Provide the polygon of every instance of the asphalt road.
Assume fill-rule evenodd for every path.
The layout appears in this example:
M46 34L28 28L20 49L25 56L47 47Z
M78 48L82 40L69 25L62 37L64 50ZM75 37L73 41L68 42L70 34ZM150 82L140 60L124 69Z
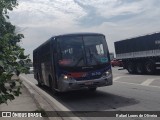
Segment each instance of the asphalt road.
M59 96L53 96L48 90L48 94L50 94L61 103L69 109L73 111L160 111L160 75L131 75L126 72L128 71L123 70L119 71L118 68L113 68L114 84L111 86L104 87L98 88L96 92L93 93L86 90L81 91L77 91L65 93ZM96 118L90 117L84 118L84 117L81 119L88 120L93 119L98 120L96 119L101 119L106 120L104 119L121 120L127 119L136 120L159 120L160 118L104 118L106 117ZM33 75L31 74L24 77L30 78L29 79L31 83L37 84L37 81L33 79ZM43 90L47 91L47 88Z

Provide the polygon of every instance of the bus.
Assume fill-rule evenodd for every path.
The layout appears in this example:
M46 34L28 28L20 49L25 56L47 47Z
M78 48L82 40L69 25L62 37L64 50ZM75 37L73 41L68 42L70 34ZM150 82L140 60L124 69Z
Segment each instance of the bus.
M91 91L95 91L97 87L106 86L112 85L112 73L109 52L106 40L104 35L99 33L74 33L70 34L67 34L54 36L52 37L33 51L33 61L34 73L34 77L38 82L39 87L44 85L49 87L52 91L57 92L62 92L75 90L86 89L86 88Z

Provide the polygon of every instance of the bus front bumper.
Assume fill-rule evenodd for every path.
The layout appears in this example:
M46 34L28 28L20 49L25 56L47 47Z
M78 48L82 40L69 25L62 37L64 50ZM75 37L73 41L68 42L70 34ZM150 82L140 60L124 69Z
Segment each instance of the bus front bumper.
M73 79L71 80L61 80L61 83L59 83L59 91L62 92L68 91L77 90L88 88L94 88L99 87L112 85L113 83L112 79L112 75L111 75L107 77L102 77L98 79L86 80L77 81Z

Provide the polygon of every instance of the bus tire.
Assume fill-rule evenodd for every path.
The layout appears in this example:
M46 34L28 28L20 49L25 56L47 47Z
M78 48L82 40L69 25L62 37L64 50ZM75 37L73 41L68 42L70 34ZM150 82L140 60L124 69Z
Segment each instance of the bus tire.
M38 73L37 74L37 78L38 86L41 87L42 87L42 85L40 81L40 79Z
M145 72L148 74L154 74L156 69L155 66L155 62L152 60L150 60L146 62L145 65Z
M127 64L127 69L130 74L134 74L135 72L135 67L134 63L131 62Z
M59 95L59 92L55 90L52 78L49 74L48 80L49 78L49 88L51 92L55 95Z
M94 88L89 88L88 87L89 91L94 92L96 91L97 87L92 87Z
M137 62L136 68L136 72L139 74L144 74L144 70L145 72L143 63L139 62L138 64Z

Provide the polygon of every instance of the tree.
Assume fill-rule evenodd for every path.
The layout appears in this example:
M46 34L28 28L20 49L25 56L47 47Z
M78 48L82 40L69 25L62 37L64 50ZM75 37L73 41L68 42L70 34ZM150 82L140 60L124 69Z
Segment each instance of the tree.
M18 77L20 73L26 73L28 70L28 68L24 65L30 62L29 55L24 55L24 49L19 44L22 38L24 38L23 34L19 34L15 32L16 27L9 22L9 19L8 12L14 10L12 9L19 5L18 4L17 0L0 0L0 104L5 103L7 103L8 100L12 100L15 99L15 96L19 96L19 94L21 94L20 90L22 86L21 87L22 82L19 79L15 80L12 79L12 76L16 74Z

